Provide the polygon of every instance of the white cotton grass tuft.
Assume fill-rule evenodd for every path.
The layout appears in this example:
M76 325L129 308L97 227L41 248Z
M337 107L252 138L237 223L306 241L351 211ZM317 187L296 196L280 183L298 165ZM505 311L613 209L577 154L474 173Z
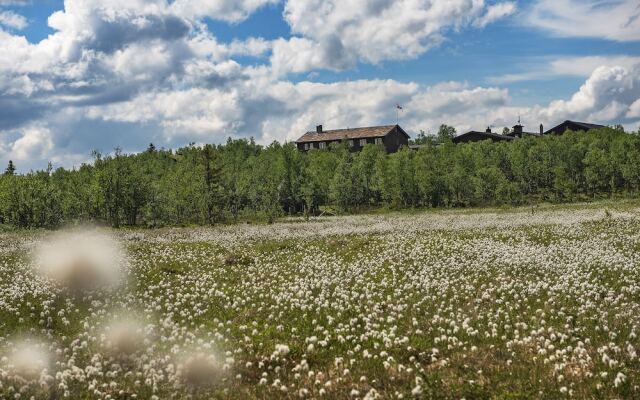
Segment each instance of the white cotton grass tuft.
M116 355L130 355L144 348L145 344L146 334L145 327L139 320L134 317L118 317L105 326L103 332L106 348L112 353Z
M278 344L275 346L275 350L274 355L276 355L285 356L289 354L290 350L289 346L282 344Z
M9 352L7 359L8 369L13 375L29 381L39 379L43 371L48 370L51 361L49 353L43 343L26 340L24 340L15 344Z
M59 232L37 246L35 253L35 262L38 272L70 290L76 292L110 288L117 286L122 281L123 271L124 251L118 242L109 235L96 229L90 230Z
M214 385L221 381L224 375L224 370L223 365L218 358L213 352L195 351L184 356L178 365L178 372L181 378L186 385L191 387L198 388L209 387Z

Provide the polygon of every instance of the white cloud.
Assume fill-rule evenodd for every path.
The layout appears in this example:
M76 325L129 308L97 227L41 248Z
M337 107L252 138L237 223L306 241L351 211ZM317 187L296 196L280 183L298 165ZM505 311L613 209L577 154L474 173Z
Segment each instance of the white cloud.
M634 0L537 0L530 10L528 21L534 26L550 32L556 35L567 37L588 37L603 38L618 41L640 41L640 4Z
M575 94L568 100L558 100L551 103L541 114L552 120L560 119L565 115L583 119L593 119L603 121L612 121L626 117L629 113L633 114L632 105L640 96L640 63L630 68L625 68L620 66L608 67L604 66L597 68Z
M527 125L536 127L542 122L548 127L565 119L574 119L608 123L627 121L632 124L639 105L634 103L640 96L640 72L637 66L633 69L618 67L603 67L596 69L582 87L570 99L554 101L549 104L530 107L513 107L507 90L495 87L472 87L465 83L451 82L429 86L386 80L365 80L325 84L306 82L294 83L266 78L237 81L228 89L193 89L141 95L129 102L93 108L90 117L130 123L146 123L157 120L164 128L167 140L194 138L204 141L218 141L227 136L257 136L264 143L274 140L296 139L300 134L321 123L329 128L391 123L395 121L394 104L403 104L402 123L411 133L422 129L434 131L440 123L452 124L461 131L489 126L512 126L520 114Z
M12 5L22 6L27 4L31 1L29 0L0 0L0 6L14 6Z
M585 77L589 76L599 67L605 66L608 67L619 66L630 69L635 65L640 63L640 57L632 56L612 55L606 56L597 56L575 57L561 58L551 62L551 68L555 74L564 75L569 75Z
M175 0L171 6L172 10L177 14L190 19L199 19L203 17L231 22L239 22L243 20L260 8L266 5L279 3L279 0Z
M626 115L627 118L636 118L640 119L640 97L639 99L634 102L634 103L630 105L628 111Z
M32 126L22 130L22 136L14 142L11 147L11 155L15 161L31 161L34 159L42 159L51 156L50 154L54 147L52 135L48 128L40 126Z
M483 15L475 21L474 25L480 27L484 27L496 21L514 13L516 10L516 4L513 2L506 2L502 3L494 4L488 7L484 15Z
M274 73L278 75L285 75L288 73L298 73L321 69L340 70L346 69L355 65L357 61L356 55L345 48L340 40L335 37L328 38L319 43L305 38L293 37L289 39L279 39L274 41L272 50L271 63Z
M491 77L486 80L493 84L501 84L525 81L554 79L554 78L570 76L581 77L589 77L596 68L603 66L613 67L614 66L621 66L629 69L640 62L640 57L623 55L608 55L606 56L572 56L557 58L542 57L526 59L526 69L524 72L514 73Z
M11 11L0 11L0 25L17 30L21 30L27 27L28 23L26 18L21 15Z
M204 139L213 135L221 139L227 134L237 133L233 126L242 119L243 106L236 90L229 90L190 88L192 89L155 93L145 93L125 103L116 103L106 106L97 106L89 108L87 117L119 122L140 123L154 122L163 127L166 140L170 141L175 137Z
M358 61L376 64L385 60L409 59L417 57L443 41L446 30L459 29L469 25L483 26L514 11L513 3L498 3L486 8L483 0L288 0L285 4L284 16L296 37L275 42L272 61L276 70L283 73L287 71L296 72L320 68L340 70L353 66Z

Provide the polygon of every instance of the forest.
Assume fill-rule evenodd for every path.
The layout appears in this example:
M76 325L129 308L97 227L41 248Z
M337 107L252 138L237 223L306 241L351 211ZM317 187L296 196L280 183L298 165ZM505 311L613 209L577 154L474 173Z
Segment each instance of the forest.
M350 153L346 144L301 153L291 143L260 146L252 139L229 139L225 144L197 146L193 144L176 150L158 149L152 144L143 152L128 155L117 149L111 154L93 153L93 162L72 169L56 168L18 174L12 162L0 177L0 225L10 228L54 228L65 225L88 222L114 226L142 226L147 227L204 225L245 221L272 222L282 216L356 213L376 209L441 208L536 204L540 202L574 202L613 196L635 197L640 189L640 135L613 128L518 139L511 142L483 142L455 145L450 140L453 130L444 124L437 139L420 135L413 143L423 145L417 150L405 148L395 154L386 154L381 145L369 145L360 153Z

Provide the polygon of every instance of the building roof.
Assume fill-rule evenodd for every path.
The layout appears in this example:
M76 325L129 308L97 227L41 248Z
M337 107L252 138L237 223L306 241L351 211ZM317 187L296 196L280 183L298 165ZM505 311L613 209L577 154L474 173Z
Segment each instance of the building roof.
M463 134L457 136L453 138L453 142L458 142L462 141L468 137L482 137L482 139L501 140L513 140L514 137L504 135L491 132L470 131Z
M552 128L545 132L546 133L552 132L553 131L564 125L570 125L570 124L579 126L579 127L584 129L586 132L586 130L603 128L607 127L603 125L589 123L574 121L569 120L565 120L564 122Z
M374 138L384 137L391 132L397 127L401 133L402 133L408 137L410 136L398 125L388 125L384 126L379 126L331 130L325 130L320 133L314 131L308 132L301 136L296 142L297 143L328 141L333 141L347 139Z
M520 133L524 136L525 135L535 136L538 137L542 135L538 132L528 132L524 131ZM518 133L512 131L505 135L506 136L513 137L517 137Z

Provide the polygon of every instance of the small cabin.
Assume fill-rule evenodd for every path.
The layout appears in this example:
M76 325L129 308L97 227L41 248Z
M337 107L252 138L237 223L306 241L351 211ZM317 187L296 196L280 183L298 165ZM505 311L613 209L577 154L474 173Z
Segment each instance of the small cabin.
M388 154L398 151L401 146L408 146L410 136L398 125L376 126L371 127L340 129L334 130L324 130L322 125L318 125L315 131L305 133L295 142L299 151L308 151L314 149L326 149L333 143L347 142L350 151L354 152L361 151L367 144L379 144L383 146Z

